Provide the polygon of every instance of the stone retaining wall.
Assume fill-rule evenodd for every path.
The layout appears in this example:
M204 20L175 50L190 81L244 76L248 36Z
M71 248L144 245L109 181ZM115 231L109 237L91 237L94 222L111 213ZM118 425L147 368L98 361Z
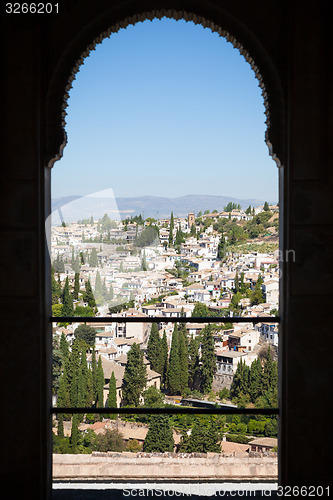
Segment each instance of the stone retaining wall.
M162 454L151 454L147 456L139 454L125 452L123 453L63 454L53 454L53 479L71 481L86 480L107 481L124 480L128 481L143 480L171 480L175 481L190 480L220 481L225 480L277 480L278 466L277 456L250 457L224 456L217 454L209 453L205 456L166 456Z

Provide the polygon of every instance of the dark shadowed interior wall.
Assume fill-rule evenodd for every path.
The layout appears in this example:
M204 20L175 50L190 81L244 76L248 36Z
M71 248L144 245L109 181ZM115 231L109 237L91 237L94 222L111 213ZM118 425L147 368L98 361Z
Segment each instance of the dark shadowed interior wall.
M63 103L69 78L98 36L149 16L162 15L185 17L209 26L238 43L264 84L269 111L267 140L280 163L281 250L294 249L296 261L282 262L281 300L280 427L279 445L280 485L328 485L331 478L328 465L331 461L332 429L330 418L332 335L329 315L332 307L333 181L332 149L333 145L332 26L332 2L299 0L152 0L123 2L119 0L69 0L59 2L59 13L39 16L1 14L1 178L1 243L0 247L2 328L1 361L2 400L1 469L3 489L8 488L13 498L47 499L50 493L51 465L50 361L51 357L49 266L46 248L44 222L50 210L50 168L64 146Z

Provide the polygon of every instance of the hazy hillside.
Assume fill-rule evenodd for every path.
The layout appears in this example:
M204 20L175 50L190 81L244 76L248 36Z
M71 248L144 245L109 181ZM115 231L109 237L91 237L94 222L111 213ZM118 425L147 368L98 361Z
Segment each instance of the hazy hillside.
M112 219L122 219L132 215L144 214L145 218L149 217L160 218L169 217L172 210L175 216L185 216L191 211L198 212L208 210L212 211L215 210L222 211L229 201L242 205L240 206L245 209L250 205L255 206L263 204L265 200L251 199L241 199L225 196L203 195L190 195L174 198L147 196L127 198L117 198L115 199L96 197L89 195L89 197L69 196L52 200L52 211L58 211L59 207L66 222L89 217L92 215L96 218L103 216L107 211Z

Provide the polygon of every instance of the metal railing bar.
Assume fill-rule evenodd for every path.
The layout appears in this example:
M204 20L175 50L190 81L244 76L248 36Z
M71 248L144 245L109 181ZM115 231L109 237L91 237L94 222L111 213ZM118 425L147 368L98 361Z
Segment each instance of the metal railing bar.
M167 408L155 408L135 407L131 408L127 407L117 408L91 408L56 407L51 407L51 413L55 414L115 414L115 413L123 415L130 414L169 414L173 415L184 414L208 414L212 415L216 414L225 415L235 414L242 415L279 415L279 408L223 408L219 407L209 408L187 407Z
M134 322L143 323L263 323L280 323L280 317L181 317L177 318L173 317L160 317L156 316L152 317L127 316L105 317L59 317L50 316L49 321L53 323L65 322L70 323L115 323L113 322L122 323L136 323Z

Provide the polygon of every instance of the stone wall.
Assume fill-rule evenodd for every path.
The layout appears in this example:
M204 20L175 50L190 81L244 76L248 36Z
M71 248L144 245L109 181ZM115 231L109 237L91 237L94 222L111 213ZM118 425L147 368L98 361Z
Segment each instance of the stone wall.
M233 379L233 375L223 374L215 374L213 378L212 389L214 391L219 391L223 389L224 388L230 389Z
M87 455L73 454L53 454L53 480L84 481L94 480L98 481L123 480L133 481L140 480L171 480L175 481L192 480L218 481L225 480L277 480L278 466L277 456L267 456L245 457L241 454L234 456L224 456L219 454L209 453L203 456L184 455L172 456L165 454L144 454L123 452L125 453L95 453Z

